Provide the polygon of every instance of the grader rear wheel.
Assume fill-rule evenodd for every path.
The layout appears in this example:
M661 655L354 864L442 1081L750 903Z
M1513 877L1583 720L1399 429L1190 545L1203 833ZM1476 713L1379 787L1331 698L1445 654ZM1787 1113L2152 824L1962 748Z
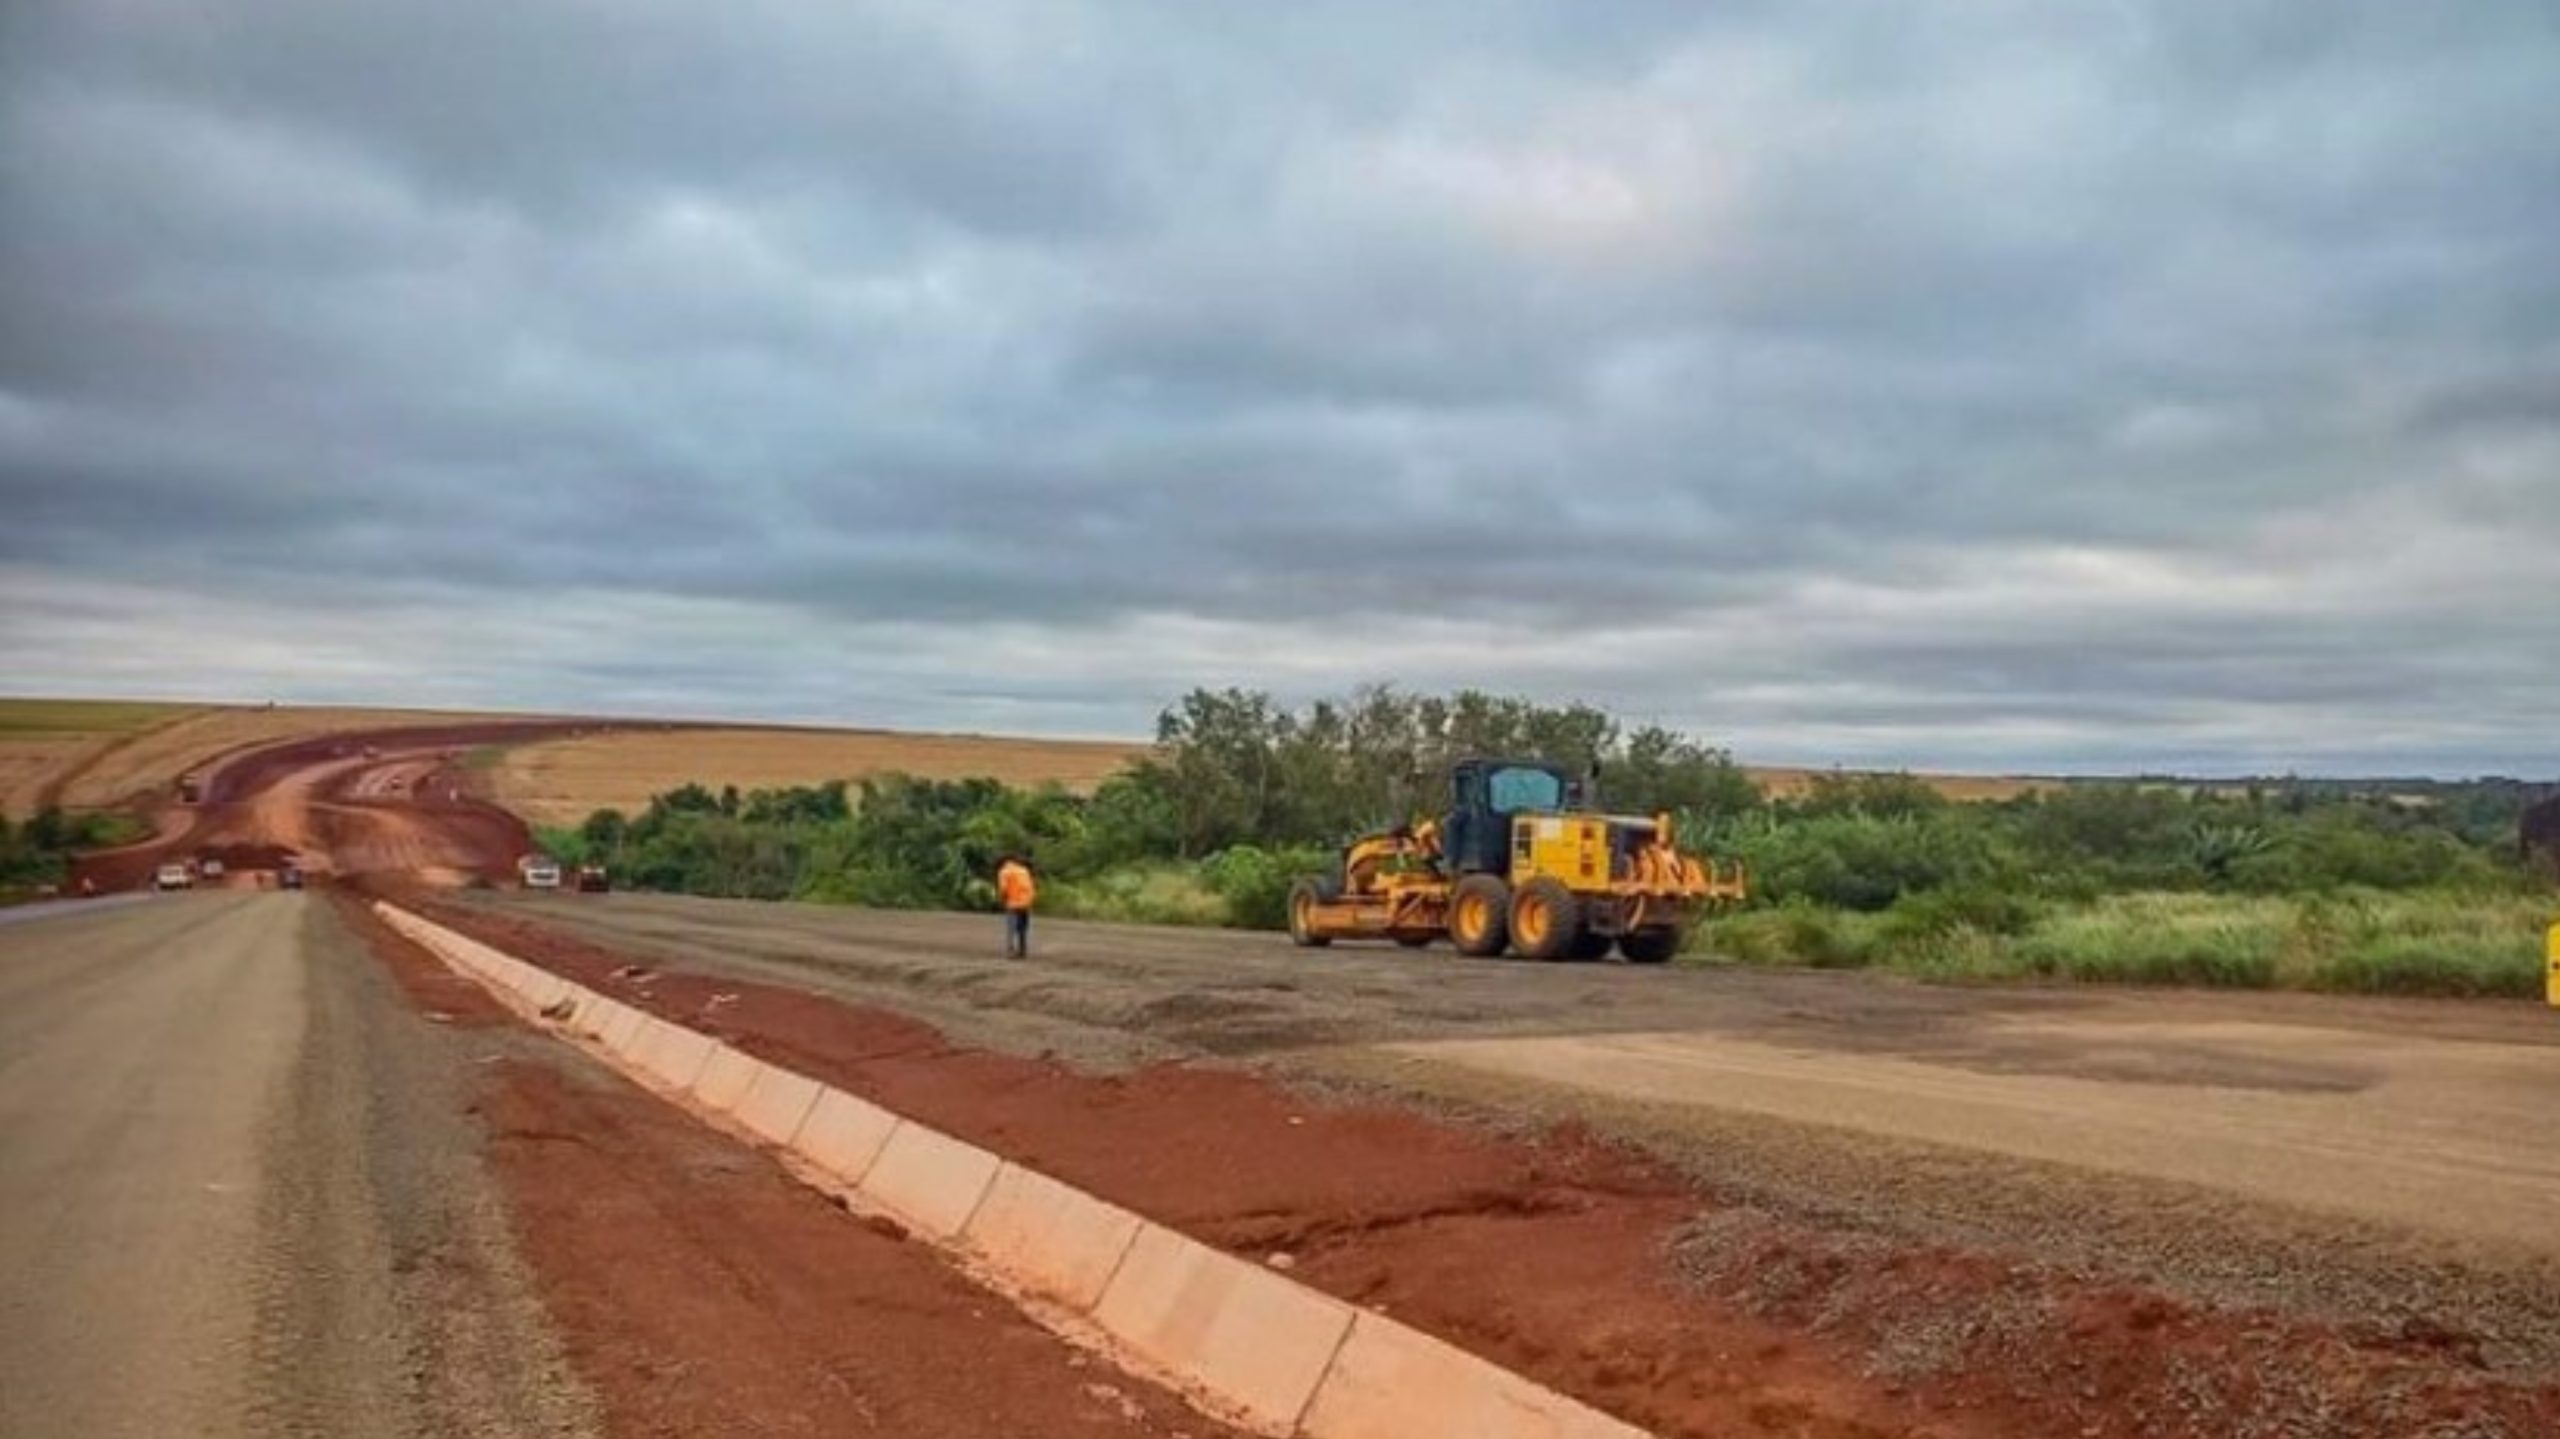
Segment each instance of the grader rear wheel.
M1511 898L1508 885L1497 876L1478 874L1461 879L1450 896L1449 929L1454 946L1463 954L1480 957L1501 954L1509 937L1508 921Z
M1527 881L1513 897L1510 918L1513 944L1522 956L1546 961L1567 958L1585 933L1581 901L1560 880L1542 875Z

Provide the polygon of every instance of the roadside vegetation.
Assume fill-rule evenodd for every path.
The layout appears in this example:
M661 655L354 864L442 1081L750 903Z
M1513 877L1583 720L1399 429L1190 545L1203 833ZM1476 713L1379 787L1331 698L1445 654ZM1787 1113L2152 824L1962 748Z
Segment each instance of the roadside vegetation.
M20 903L58 889L66 882L72 856L81 851L126 843L141 837L148 829L130 817L102 814L68 815L58 809L47 809L16 825L0 814L0 904Z
M565 860L605 862L629 888L907 908L990 908L992 865L1005 852L1031 853L1042 872L1045 912L1135 922L1280 927L1290 880L1322 865L1343 839L1435 808L1449 761L1474 753L1541 757L1597 772L1608 809L1680 815L1683 844L1750 867L1751 905L1703 924L1691 943L1691 962L1886 968L1942 981L2023 978L2451 994L2531 994L2541 987L2540 937L2553 903L2515 863L2512 835L2532 788L2511 781L2344 783L2284 780L2203 786L2160 780L2062 785L1995 801L1959 802L1910 775L1823 775L1790 797L1770 798L1720 749L1657 727L1624 728L1601 711L1466 693L1441 699L1378 689L1292 711L1254 693L1196 691L1162 715L1153 752L1091 793L901 776L744 792L690 785L658 795L636 816L609 809L542 837Z

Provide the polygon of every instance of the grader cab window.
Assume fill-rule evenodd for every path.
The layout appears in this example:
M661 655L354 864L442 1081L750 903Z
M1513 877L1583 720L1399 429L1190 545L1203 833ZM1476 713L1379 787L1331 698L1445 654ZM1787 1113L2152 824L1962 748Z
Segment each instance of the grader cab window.
M1488 778L1488 805L1494 812L1506 814L1524 811L1553 811L1564 807L1564 785L1557 776L1544 770L1522 767L1504 767L1493 771Z

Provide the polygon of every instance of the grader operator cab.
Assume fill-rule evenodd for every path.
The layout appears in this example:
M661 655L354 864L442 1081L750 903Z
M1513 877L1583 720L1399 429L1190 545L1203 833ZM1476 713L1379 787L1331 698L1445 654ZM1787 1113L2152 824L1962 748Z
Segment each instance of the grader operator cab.
M1582 788L1559 767L1543 763L1478 759L1453 766L1451 807L1445 815L1356 840L1343 853L1339 872L1300 879L1291 891L1288 918L1295 943L1319 947L1339 938L1384 938L1416 949L1446 935L1461 953L1486 957L1510 951L1539 959L1595 959L1614 946L1631 963L1661 963L1676 954L1689 922L1711 903L1742 898L1746 885L1739 870L1720 874L1712 862L1678 852L1668 814L1642 818L1587 812Z

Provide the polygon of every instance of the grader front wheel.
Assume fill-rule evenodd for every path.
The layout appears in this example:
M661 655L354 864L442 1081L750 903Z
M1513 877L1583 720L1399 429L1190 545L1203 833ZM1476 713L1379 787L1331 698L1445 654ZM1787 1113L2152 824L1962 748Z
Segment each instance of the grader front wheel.
M1464 955L1481 957L1501 954L1508 940L1510 900L1509 887L1496 876L1477 874L1461 879L1450 897L1449 928L1453 945Z
M1301 878L1292 885L1287 909L1289 930L1293 942L1300 947L1325 947L1331 943L1331 936L1320 931L1315 912L1319 905L1336 897L1337 893L1328 893L1329 889L1338 890L1338 886L1329 886L1324 881L1312 878Z

